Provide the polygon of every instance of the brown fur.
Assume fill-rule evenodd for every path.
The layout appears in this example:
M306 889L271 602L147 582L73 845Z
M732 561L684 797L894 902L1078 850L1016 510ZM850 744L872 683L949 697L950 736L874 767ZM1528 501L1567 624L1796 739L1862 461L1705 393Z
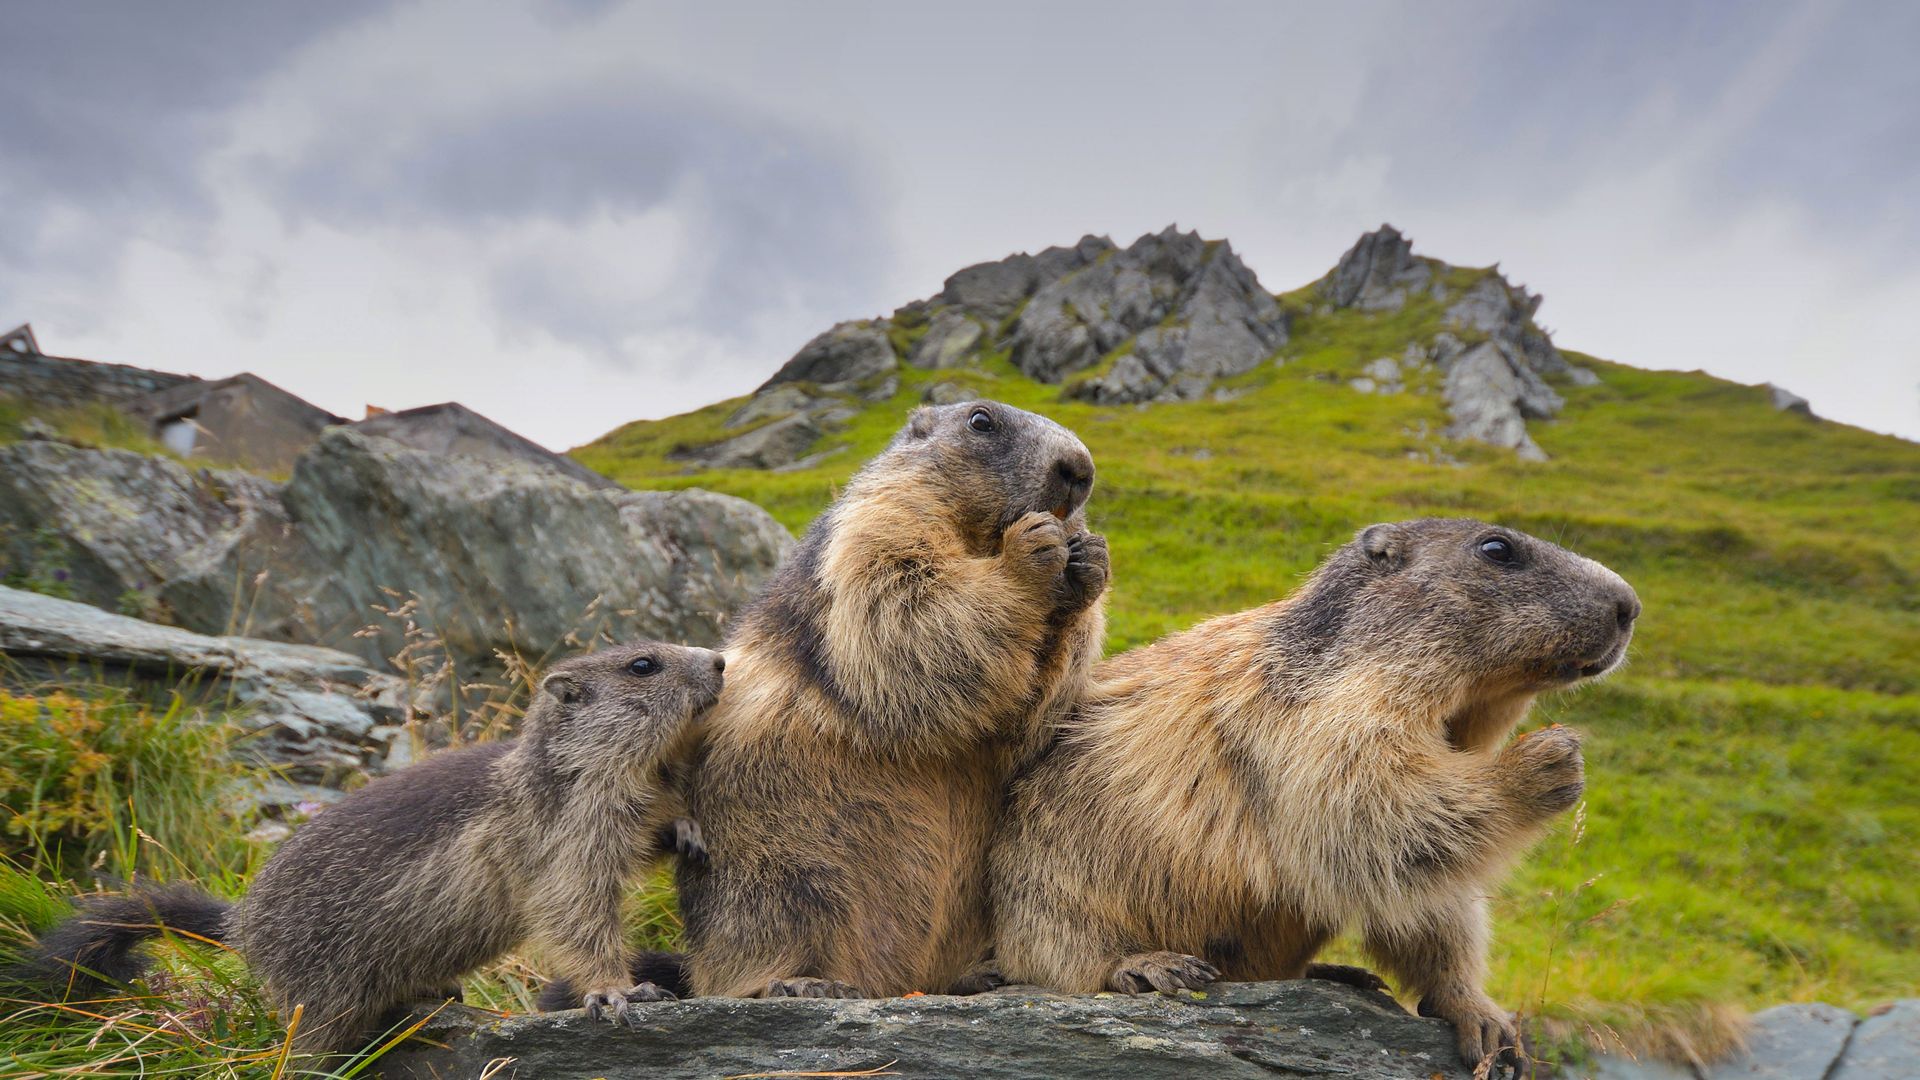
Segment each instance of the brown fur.
M628 884L677 835L696 844L697 831L674 828L683 809L663 773L684 764L699 730L696 718L716 700L722 683L720 655L708 650L644 642L561 662L543 680L519 739L441 753L351 794L299 829L258 873L246 898L229 910L211 897L176 888L97 902L47 937L39 967L56 978L83 967L123 981L139 969L127 949L166 926L232 942L285 1019L303 1007L295 1045L305 1053L354 1050L379 1031L386 1013L412 1000L458 995L458 979L525 941L534 944L556 972L584 989L589 1012L625 1019L628 1000L660 996L655 987L631 987L619 909ZM642 656L656 663L652 674L635 675L629 665Z
M1505 742L1538 693L1603 673L1621 660L1640 604L1627 584L1603 566L1526 535L1468 520L1429 520L1372 527L1334 554L1291 599L1224 617L1105 662L1055 745L1016 783L991 859L998 962L1007 978L1075 991L1174 989L1225 979L1298 978L1337 931L1356 926L1368 951L1428 1013L1453 1021L1469 1064L1516 1042L1508 1017L1482 990L1488 932L1484 895L1550 819L1579 800L1584 782L1578 736L1558 725ZM1504 538L1519 558L1499 565L1479 549L1488 538Z
M1083 502L1092 484L1092 459L1073 434L1044 418L993 402L919 409L888 449L861 471L811 529L728 641L729 680L690 783L690 800L713 848L710 865L680 865L680 885L693 987L700 994L844 996L952 989L985 954L984 863L1006 780L1081 686L1099 652L1107 565L1104 539L1084 532Z

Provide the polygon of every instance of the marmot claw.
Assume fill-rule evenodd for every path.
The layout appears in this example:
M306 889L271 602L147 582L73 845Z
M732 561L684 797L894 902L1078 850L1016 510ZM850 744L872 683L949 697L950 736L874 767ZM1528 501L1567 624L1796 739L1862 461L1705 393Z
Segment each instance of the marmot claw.
M1084 607L1098 597L1106 588L1110 574L1110 562L1107 540L1102 534L1078 533L1067 539L1068 556L1063 579L1067 608Z
M764 996L771 998L790 997L852 999L864 996L852 984L840 981L808 977L788 978L770 981Z
M1122 961L1108 981L1114 990L1134 994L1152 990L1173 995L1182 989L1201 990L1218 978L1219 970L1213 965L1195 956L1167 951L1160 951L1135 955Z
M673 847L680 857L693 864L704 866L710 862L710 854L704 842L702 831L698 822L690 818L682 817L675 819L672 825L674 836Z

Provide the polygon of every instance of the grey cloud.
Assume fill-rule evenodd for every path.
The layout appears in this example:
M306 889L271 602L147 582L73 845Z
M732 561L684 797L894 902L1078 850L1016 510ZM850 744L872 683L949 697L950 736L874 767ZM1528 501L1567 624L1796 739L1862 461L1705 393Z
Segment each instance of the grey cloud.
M704 279L682 282L695 325L724 338L757 309L796 304L813 310L844 311L866 293L888 255L877 192L851 149L825 138L663 86L651 85L512 100L472 114L397 132L370 132L352 125L303 150L297 160L261 166L263 186L290 217L351 229L374 225L436 223L479 235L505 224L535 222L579 226L604 213L636 215L670 203L699 210L690 224L703 264L716 269ZM564 265L509 263L492 268L488 283L500 316L618 358L613 344L628 333L655 325L654 314L627 301L598 300Z
M35 201L54 198L82 202L95 214L163 207L171 212L204 209L206 201L195 172L204 153L224 137L223 115L255 80L275 69L290 52L379 5L373 3L269 4L231 2L190 5L138 4L16 4L7 9L7 91L0 108L0 173L0 213L12 213L15 225L33 220Z
M366 1L287 5L230 1L189 6L145 3L61 3L9 5L5 13L6 87L0 94L0 231L10 257L0 267L0 309L28 282L72 281L64 303L32 312L0 310L0 321L56 315L71 326L95 325L104 318L99 292L113 279L129 237L169 232L189 242L215 209L200 172L207 153L226 139L226 112L294 50L380 5Z

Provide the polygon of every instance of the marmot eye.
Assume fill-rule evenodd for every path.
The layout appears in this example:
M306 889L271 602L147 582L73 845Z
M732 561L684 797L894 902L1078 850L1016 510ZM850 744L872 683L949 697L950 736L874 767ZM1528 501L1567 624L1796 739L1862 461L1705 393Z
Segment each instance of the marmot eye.
M1480 554L1488 560L1497 564L1508 564L1514 561L1515 555L1513 547L1509 541L1500 537L1490 537L1480 541L1477 547Z
M981 433L989 433L995 430L996 425L991 413L986 408L978 408L971 413L968 420L968 425L973 431Z
M658 671L658 666L652 657L639 657L630 662L628 669L632 675L645 677Z

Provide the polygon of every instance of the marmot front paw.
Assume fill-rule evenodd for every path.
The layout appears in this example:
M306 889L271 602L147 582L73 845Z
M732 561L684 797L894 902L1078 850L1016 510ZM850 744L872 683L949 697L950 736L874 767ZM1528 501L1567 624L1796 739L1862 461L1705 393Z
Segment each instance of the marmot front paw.
M776 979L769 983L764 995L769 998L792 997L850 999L863 997L857 987L843 981L806 977Z
M645 982L626 988L605 988L588 992L583 996L582 1004L590 1020L603 1020L632 1025L634 1017L629 1003L671 1000L678 1000L676 995L650 982Z
M1559 814L1575 805L1584 793L1584 763L1579 733L1556 724L1523 735L1503 751L1502 758L1511 779L1520 787L1527 806L1543 815Z
M1089 533L1078 533L1067 539L1068 556L1063 578L1064 610L1075 611L1084 609L1099 597L1108 585L1110 574L1108 543L1103 535Z
M1431 994L1419 1002L1417 1009L1420 1016L1447 1020L1455 1027L1458 1048L1463 1062L1479 1076L1502 1077L1524 1080L1532 1075L1531 1060L1523 1051L1518 1030L1507 1013L1482 994L1476 999L1459 999Z
M1022 516L1003 532L1003 558L1014 573L1043 584L1057 582L1066 569L1070 555L1066 530L1061 520L1050 513L1034 512Z
M1180 990L1202 990L1218 978L1219 970L1212 964L1195 956L1169 951L1156 951L1123 958L1107 982L1113 990L1133 994L1151 991L1173 994Z

